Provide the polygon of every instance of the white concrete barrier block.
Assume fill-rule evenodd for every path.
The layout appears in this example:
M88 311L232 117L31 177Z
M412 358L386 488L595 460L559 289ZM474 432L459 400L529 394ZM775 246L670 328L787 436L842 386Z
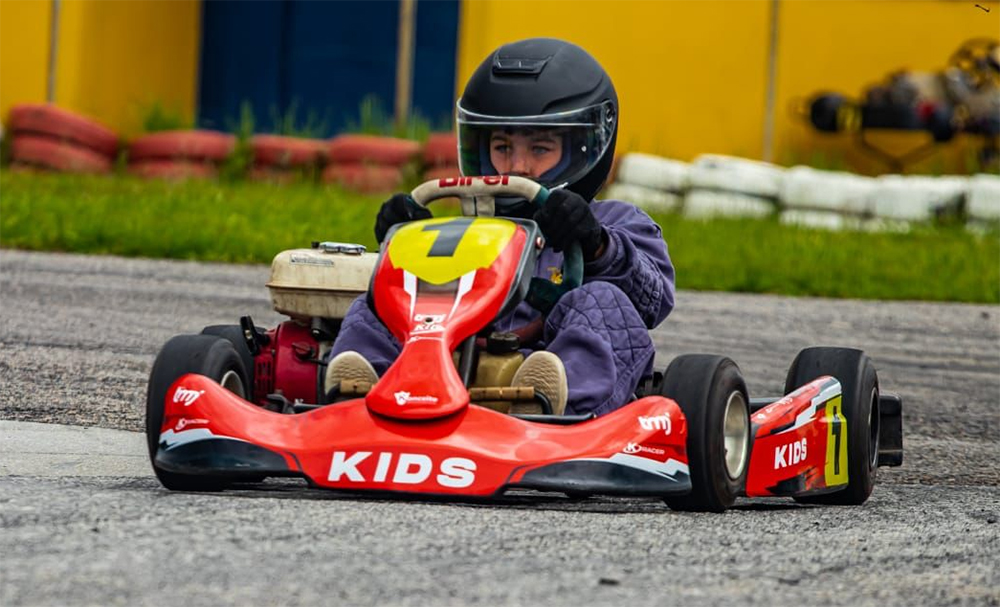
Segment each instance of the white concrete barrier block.
M943 208L956 207L961 201L966 189L966 178L953 176L939 177L885 175L877 178L877 185L871 193L871 210L876 217L895 220L912 221L924 221L933 219L937 210Z
M796 209L790 209L782 212L780 218L782 224L811 228L838 231L878 232L908 232L912 226L909 222L902 220L878 218L866 218L855 215L849 215L831 211L816 211Z
M646 187L653 189L676 193L681 193L688 188L688 176L690 169L690 165L684 162L642 153L630 153L620 159L616 173L615 182Z
M689 182L692 189L712 189L762 197L770 199L778 199L785 174L785 169L776 165L747 159L716 155L703 155L696 158L690 169Z
M984 174L978 174L968 179L968 184L966 204L966 213L972 219L986 221L1000 221L1000 176Z
M631 203L649 212L673 212L679 210L683 199L680 195L634 184L616 182L610 185L604 193L604 198L619 200Z
M685 216L693 218L732 217L762 217L770 215L777 209L775 204L754 196L748 196L727 192L722 192L711 190L690 190L684 199L683 210Z
M847 222L847 216L837 212L829 211L818 211L795 209L790 209L782 212L780 216L780 221L782 224L839 231L840 230L849 229Z
M827 210L837 212L859 215L871 212L870 206L877 183L876 179L844 172L824 171L802 166L798 166L788 170L785 175L780 198L783 207L793 209Z
M796 209L790 209L782 212L780 218L782 224L811 228L838 231L878 232L908 232L911 225L908 221L877 218L866 218L855 215L849 215L831 211L816 211Z
M860 222L860 229L869 232L887 232L904 233L909 232L912 228L912 223L908 220L885 218L876 217L865 219Z

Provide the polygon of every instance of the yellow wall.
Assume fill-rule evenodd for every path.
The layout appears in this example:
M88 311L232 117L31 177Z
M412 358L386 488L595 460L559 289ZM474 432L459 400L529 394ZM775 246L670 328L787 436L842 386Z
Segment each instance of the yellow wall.
M189 117L193 116L196 102L201 19L200 0L141 0L119 1L93 0L63 0L61 4L59 46L57 55L56 102L62 106L90 115L111 125L125 136L140 131L143 116L154 102Z
M567 2L551 1L465 0L461 6L458 76L458 94L477 65L494 49L504 43L533 36L558 37L578 44L592 53L612 77L622 103L618 150L622 151L641 150L688 160L702 152L724 152L750 156L759 155L762 143L767 48L763 45L769 22L769 2L765 0L744 0L720 2L686 1L658 2L628 0Z
M0 119L5 120L11 106L19 103L45 101L47 86L52 0L1 0L0 5Z
M725 153L761 159L766 108L767 65L771 30L771 0L753 0L730 2L680 0L656 1L465 0L461 7L458 76L458 92L481 59L502 43L533 36L552 36L572 41L589 50L613 76L622 104L619 150L649 152L689 160L700 153ZM1000 1L979 1L990 13L958 0L865 1L844 0L780 0L773 159L782 163L809 162L821 154L828 163L866 172L886 171L886 165L859 151L851 136L819 134L791 113L794 102L826 89L858 97L864 87L903 67L932 70L943 67L951 53L967 38L1000 35ZM917 170L958 171L974 140L962 138L913 168ZM891 143L913 144L913 137L896 138Z
M55 67L54 103L103 121L123 136L138 133L144 116L154 102L190 118L194 115L196 101L201 19L200 0L127 0L62 0L58 16L58 45ZM0 0L0 115L5 119L10 106L18 103L46 101L49 66L50 31L53 7L51 0Z
M612 75L622 102L619 151L645 151L688 160L701 153L724 153L757 158L762 157L772 0L680 0L655 2L644 0L464 0L461 9L458 68L458 91L479 62L499 44L531 36L552 36L567 39L589 49ZM773 160L783 163L809 162L822 155L827 163L866 172L884 171L886 166L860 150L849 135L818 133L791 112L796 102L824 89L858 97L864 88L896 69L936 70L943 66L952 52L967 38L1000 36L1000 0L978 0L990 13L960 0L780 0ZM102 120L126 136L137 133L145 113L156 102L190 117L195 111L200 39L200 0L61 0L54 100L59 104ZM46 101L52 0L0 0L0 117L15 103ZM918 171L960 171L976 140L963 136L912 168ZM917 145L925 136L876 137L897 147Z

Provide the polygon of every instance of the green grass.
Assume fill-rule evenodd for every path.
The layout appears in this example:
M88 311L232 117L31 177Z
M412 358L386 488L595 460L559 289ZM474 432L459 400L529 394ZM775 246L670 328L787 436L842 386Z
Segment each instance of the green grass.
M396 124L395 119L385 110L379 97L375 95L369 95L364 98L359 105L358 120L350 119L344 132L396 137L421 141L426 141L433 128L431 122L414 110L403 124ZM450 130L450 124L446 121L443 126L438 125L439 130Z
M279 250L310 245L311 240L342 240L374 246L373 220L382 196L361 196L309 183L280 186L249 182L220 183L191 181L176 183L121 177L95 177L60 175L29 175L6 172L0 173L0 247L234 262L269 262Z
M834 232L780 225L776 220L716 220L705 222L679 219L675 216L657 216L676 268L678 288L868 299L903 299L1000 303L1000 235L995 231L985 234L971 234L959 226L946 228L917 228L909 233Z
M269 262L279 250L307 246L312 239L357 242L374 249L373 222L383 196L364 196L308 183L280 186L243 182L228 183L198 182L173 183L125 178L0 173L0 247L236 262ZM678 288L876 299L906 299L1000 303L1000 235L995 230L981 235L959 228L920 228L906 234L835 232L784 226L773 220L687 220L675 215L658 216L676 268Z
M189 129L194 128L194 121L179 110L159 101L155 101L142 109L142 129L143 133Z

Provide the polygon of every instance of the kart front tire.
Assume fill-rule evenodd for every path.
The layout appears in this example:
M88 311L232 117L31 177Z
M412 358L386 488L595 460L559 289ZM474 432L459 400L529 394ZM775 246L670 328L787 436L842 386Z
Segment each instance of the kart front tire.
M154 363L148 384L146 410L146 434L150 460L157 477L165 487L172 490L193 491L219 491L227 485L227 479L219 476L179 474L158 468L155 460L162 428L166 395L168 390L178 378L189 373L200 374L218 382L245 399L248 377L243 362L230 341L223 337L212 335L181 335L172 338L163 346Z
M826 375L836 378L840 382L842 390L842 411L847 423L846 443L848 462L848 484L845 488L828 493L795 497L796 501L804 503L843 505L859 505L864 503L872 492L877 471L879 424L879 382L873 362L862 350L833 347L813 347L800 351L789 369L785 385L786 394L819 377Z
M665 372L660 393L678 403L687 421L687 451L692 490L688 495L666 497L665 501L672 509L688 511L721 512L732 506L736 497L744 493L749 459L750 444L749 399L745 382L736 363L724 356L695 354L681 356L673 360Z
M254 357L248 346L241 327L237 325L212 325L202 328L201 335L210 335L222 337L230 342L239 356L244 366L246 382L244 386L245 393L242 397L249 402L255 402L254 384L255 376Z

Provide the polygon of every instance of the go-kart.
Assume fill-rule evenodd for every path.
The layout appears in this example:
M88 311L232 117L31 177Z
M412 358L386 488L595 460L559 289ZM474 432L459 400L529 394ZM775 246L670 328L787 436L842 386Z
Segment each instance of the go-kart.
M152 367L147 396L147 440L153 467L163 486L175 490L219 490L241 482L259 482L268 477L302 477L312 486L354 492L384 492L476 498L495 497L515 488L562 493L577 498L594 494L661 497L674 509L723 512L739 496L790 496L807 503L862 504L869 496L879 466L902 463L901 399L881 392L873 363L861 350L811 347L799 353L788 372L784 396L751 400L738 366L726 356L682 355L639 387L633 401L603 416L555 415L544 394L529 387L512 387L509 380L522 360L523 335L492 331L492 322L526 300L545 315L562 294L583 282L583 263L578 244L566 249L561 284L533 277L537 256L545 243L534 221L492 217L496 196L517 196L543 205L549 191L529 179L501 176L442 179L425 183L411 192L412 203L423 206L440 198L459 197L463 216L425 219L392 227L377 256L356 245L321 243L277 255L268 285L276 308L291 318L266 332L245 315L239 325L206 327L202 334L175 336L164 345ZM374 385L345 380L325 387L325 359L348 305L360 294L403 347L400 356Z

